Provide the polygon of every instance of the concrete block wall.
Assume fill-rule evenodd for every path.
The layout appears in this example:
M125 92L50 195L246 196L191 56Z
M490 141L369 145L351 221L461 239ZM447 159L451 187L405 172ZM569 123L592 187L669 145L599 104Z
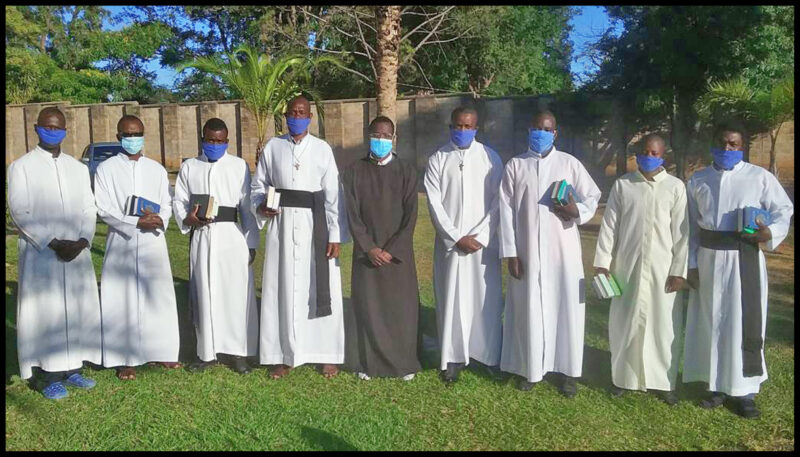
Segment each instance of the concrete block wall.
M244 158L254 171L257 142L257 130L253 115L239 100L140 106L135 102L77 105L61 102L14 105L6 105L6 166L39 143L33 127L40 110L48 106L60 106L67 119L67 135L63 149L78 159L90 142L116 141L116 123L123 114L138 115L145 125L145 155L162 163L168 170L176 171L184 158L199 156L201 149L201 131L203 123L214 116L223 119L229 127L229 153ZM448 127L452 110L459 106L468 105L475 107L479 114L479 129L477 139L495 149L504 161L527 150L527 131L532 113L547 106L553 97L503 97L474 99L467 94L445 96L402 97L398 99L396 126L397 134L396 151L401 158L416 163L420 176L424 173L429 155L449 140ZM325 117L321 117L316 105L312 104L313 121L310 126L310 133L325 139L332 146L340 170L362 157L368 152L368 124L378 114L374 98L322 101ZM594 151L605 148L620 149L628 146L619 144L615 139L620 128L619 119L610 118L600 137L590 139L581 132L571 130L568 119L558 119L559 135L555 142L557 147L586 160ZM782 127L777 144L779 169L793 169L794 121L789 121ZM752 142L751 161L766 168L769 163L769 137L762 134ZM266 141L275 135L274 120L267 120ZM282 117L283 132L288 130Z

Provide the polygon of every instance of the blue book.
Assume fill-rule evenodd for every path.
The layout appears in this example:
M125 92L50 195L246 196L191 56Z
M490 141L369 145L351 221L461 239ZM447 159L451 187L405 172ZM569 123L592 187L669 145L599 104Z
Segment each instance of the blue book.
M737 228L739 232L752 234L758 230L758 222L764 225L770 225L772 222L771 216L769 212L763 209L754 207L737 208Z
M134 195L129 198L128 210L128 214L132 216L144 216L146 211L156 214L160 212L160 205L147 199L143 197L139 197Z

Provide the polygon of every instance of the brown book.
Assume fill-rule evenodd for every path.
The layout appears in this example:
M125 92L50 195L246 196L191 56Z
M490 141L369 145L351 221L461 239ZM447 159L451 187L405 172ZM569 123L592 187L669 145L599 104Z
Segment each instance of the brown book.
M199 204L200 206L197 213L198 218L203 219L211 219L217 216L218 208L218 204L214 201L214 197L207 194L191 194L189 205L189 210L192 211L193 207Z

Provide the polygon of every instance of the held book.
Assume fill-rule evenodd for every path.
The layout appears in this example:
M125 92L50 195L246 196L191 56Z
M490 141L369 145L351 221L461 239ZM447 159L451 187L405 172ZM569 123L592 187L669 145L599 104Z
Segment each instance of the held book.
M752 207L745 207L736 210L737 224L737 228L738 232L751 234L756 232L758 230L758 226L757 222L761 222L764 226L773 223L769 212L760 208Z
M189 206L190 212L195 205L200 204L197 213L198 218L203 219L211 219L217 216L219 206L217 202L215 202L214 197L207 194L192 194L190 198Z
M621 296L622 292L617 282L611 274L596 274L592 281L592 285L595 292L601 299L606 299Z
M272 186L269 186L265 202L266 202L266 206L268 210L274 211L278 211L280 204L280 196L281 196L280 192L277 192L276 188Z
M156 214L160 212L160 205L143 197L132 195L126 200L126 214L132 216L144 216L146 211Z
M559 205L563 206L569 204L569 196L571 195L575 198L574 188L564 179L554 182L552 193L551 191L551 199L553 203Z

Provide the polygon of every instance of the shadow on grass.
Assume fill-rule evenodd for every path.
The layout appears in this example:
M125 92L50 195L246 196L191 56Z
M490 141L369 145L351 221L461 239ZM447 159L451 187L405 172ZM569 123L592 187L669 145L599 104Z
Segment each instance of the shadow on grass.
M18 283L15 281L6 282L5 319L5 385L11 384L11 376L20 374L17 347L16 312Z
M185 365L197 361L197 345L195 329L194 328L189 300L189 281L184 279L173 276L173 282L175 290L178 314L178 321L180 340L180 346L178 360Z
M612 384L611 369L611 355L609 351L601 350L584 344L582 375L579 382L590 388L600 390L609 390Z
M305 426L301 426L301 438L304 439L312 450L333 451L357 451L358 449L350 443L331 433L318 429Z

